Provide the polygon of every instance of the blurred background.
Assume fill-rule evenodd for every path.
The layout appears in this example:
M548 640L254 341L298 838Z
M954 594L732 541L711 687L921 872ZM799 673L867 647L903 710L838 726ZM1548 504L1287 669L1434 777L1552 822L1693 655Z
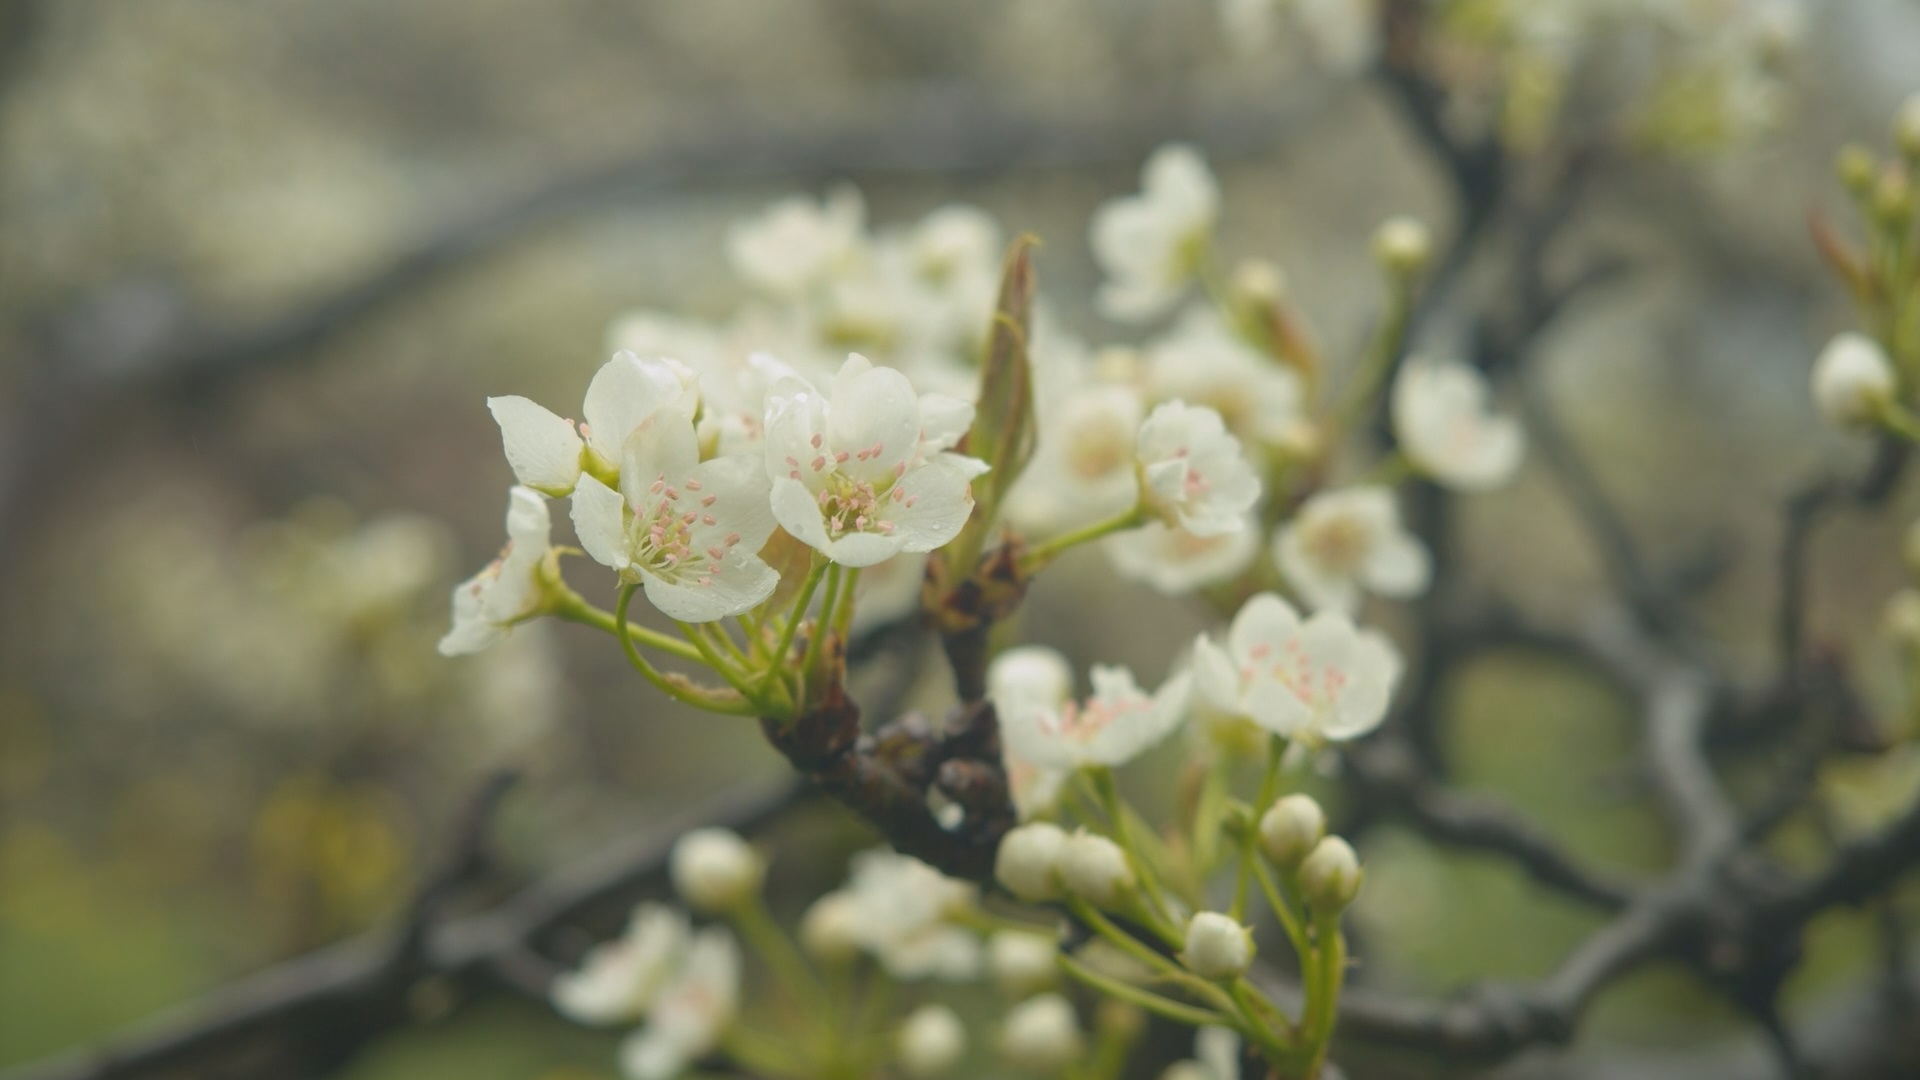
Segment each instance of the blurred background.
M97 1039L247 971L392 920L454 814L488 771L512 763L528 774L500 821L506 862L529 877L684 808L702 792L785 768L749 724L675 714L654 700L603 639L562 626L531 626L482 658L441 660L447 589L494 554L507 469L482 399L493 393L569 402L606 355L607 326L634 307L719 319L743 299L723 256L726 225L783 194L857 182L874 223L904 223L958 200L1041 237L1040 290L1071 330L1096 344L1138 339L1096 317L1085 221L1099 201L1130 190L1150 150L1174 138L1199 146L1222 176L1224 255L1274 257L1336 364L1358 352L1382 292L1366 241L1382 217L1410 212L1450 230L1447 193L1376 84L1326 71L1296 40L1236 49L1214 5L1133 0L548 0L334 0L11 0L0 17L0 1067ZM1778 499L1817 467L1859 452L1817 424L1805 390L1810 357L1849 314L1805 237L1806 208L1841 205L1829 163L1843 141L1880 141L1895 104L1920 85L1920 5L1901 0L1814 3L1784 69L1780 124L1755 138L1612 161L1579 212L1573 240L1627 253L1635 270L1555 326L1537 373L1649 550L1668 562L1724 554L1728 567L1701 599L1705 621L1729 652L1760 663ZM1627 778L1633 721L1606 689L1537 661L1492 659L1449 687L1448 751L1459 784L1504 795L1592 859L1651 870L1668 854L1659 821ZM1539 893L1506 867L1382 829L1367 838L1366 979L1423 990L1545 972L1599 917ZM612 1077L612 1038L567 1027L533 1003L490 1002L384 1041L350 1065L349 1077ZM1468 505L1465 570L1500 600L1548 617L1580 611L1600 572L1559 498L1531 471L1516 486ZM1156 677L1202 616L1137 588L1112 589L1097 555L1064 567L1031 602L1024 633L1076 658L1129 662ZM1819 635L1847 651L1884 716L1902 711L1899 665L1876 628L1912 506L1825 535L1813 618ZM1738 1025L1681 979L1655 974L1608 998L1579 1047L1697 1045ZM1846 765L1827 778L1839 830L1866 828L1920 782L1920 759L1900 751ZM1874 919L1845 913L1819 925L1794 1000L1816 1002L1861 977ZM810 888L835 880L859 829L828 813L793 858ZM1454 348L1465 323L1441 319L1427 347Z

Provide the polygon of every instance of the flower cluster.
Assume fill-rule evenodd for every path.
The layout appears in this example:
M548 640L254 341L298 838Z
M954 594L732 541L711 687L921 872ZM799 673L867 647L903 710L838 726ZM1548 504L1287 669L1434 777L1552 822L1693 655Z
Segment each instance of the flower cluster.
M821 987L857 968L876 982L967 982L986 975L1013 1000L996 1043L1001 1056L1029 1072L1057 1072L1095 1041L1131 1038L1106 1012L1085 1021L1058 986L1062 973L1104 995L1203 1027L1200 1060L1219 1061L1231 1039L1289 1068L1324 1056L1345 948L1338 921L1360 886L1359 859L1305 794L1284 795L1302 763L1370 733L1384 721L1403 664L1389 639L1361 622L1370 599L1413 599L1429 587L1431 554L1401 522L1395 487L1417 482L1482 493L1506 483L1522 464L1524 437L1475 368L1433 356L1405 358L1402 334L1433 242L1418 221L1390 219L1374 238L1389 310L1364 354L1346 366L1323 357L1277 266L1256 260L1223 275L1213 260L1220 187L1194 150L1172 145L1147 162L1140 191L1099 208L1091 226L1091 251L1107 275L1098 306L1118 322L1166 324L1146 340L1096 349L1071 337L1035 295L1024 242L995 270L999 230L979 211L947 207L906 232L869 233L857 193L784 200L732 231L728 254L756 298L720 325L636 312L614 328L615 355L590 380L577 422L521 397L490 399L514 478L502 556L456 591L446 653L472 652L545 615L610 632L636 668L665 695L710 711L760 717L777 733L827 714L845 677L843 646L853 630L923 612L946 631L981 613L947 609L956 596L1025 585L1078 546L1099 544L1118 576L1210 603L1228 625L1200 635L1154 684L1117 665L1092 664L1083 693L1069 659L1043 643L1007 648L980 671L1004 749L1006 783L1020 820L994 851L995 877L1017 899L1067 910L1096 940L1062 950L1048 913L1007 916L923 862L883 849L856 856L848 883L810 905L791 944L758 903L765 863L737 837L704 829L683 837L672 867L686 905L733 927L693 931L686 917L655 906L553 989L556 1008L588 1023L642 1023L623 1056L630 1076L662 1077L715 1050L774 1076L815 1074L758 1060L773 1043L741 1026L738 940L755 952L824 1031L855 1023ZM892 1064L908 1076L947 1075L971 1050L962 1024L942 1005L897 1017L893 1038L815 1041L821 1075ZM1156 832L1120 796L1116 771L1171 743L1185 748L1202 795L1176 826ZM1274 911L1313 987L1308 1014L1289 1024L1244 978L1256 954L1247 908L1256 891ZM611 612L592 604L565 581L549 500L565 500L579 549L618 577ZM1393 448L1368 460L1353 454L1376 418L1392 431ZM676 625L678 636L635 622L629 606L639 596ZM1233 794L1239 768L1265 761L1255 796ZM1208 882L1231 869L1232 902L1219 903Z

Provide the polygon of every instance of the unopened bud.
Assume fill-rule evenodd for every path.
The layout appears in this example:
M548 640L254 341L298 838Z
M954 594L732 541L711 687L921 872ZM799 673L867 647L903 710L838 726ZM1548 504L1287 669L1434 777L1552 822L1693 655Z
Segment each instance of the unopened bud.
M1873 152L1861 144L1848 144L1841 149L1836 158L1836 172L1843 186L1855 197L1864 200L1872 193L1877 180L1878 166Z
M1856 428L1872 425L1895 393L1897 384L1895 372L1885 352L1877 342L1858 333L1845 332L1835 336L1819 355L1813 368L1811 387L1817 408L1829 422L1841 427Z
M1335 914L1353 902L1360 889L1363 875L1357 855L1349 843L1336 835L1323 838L1301 865L1301 888L1310 906L1318 913Z
M1013 828L1002 838L995 859L995 878L1019 899L1029 902L1040 902L1061 897L1060 862L1068 841L1067 834L1057 826L1042 821Z
M1432 254L1432 239L1430 231L1424 223L1412 217L1398 216L1387 220L1379 226L1374 237L1374 252L1381 265L1396 275L1409 276L1419 273L1428 264Z
M1293 869L1300 864L1326 834L1326 815L1318 803L1309 795L1295 794L1280 799L1260 818L1259 829L1262 850L1275 865L1287 869Z
M1060 877L1069 892L1101 908L1119 908L1131 894L1136 884L1136 878L1123 849L1104 836L1080 828L1068 839L1060 857Z
M1059 994L1050 993L1035 997L1017 1006L1008 1013L1002 1030L1001 1049L1008 1062L1022 1070L1045 1074L1057 1072L1080 1057L1084 1048L1084 1039L1071 1003Z
M1252 962L1255 950L1251 930L1229 916L1215 912L1199 912L1192 917L1187 928L1181 959L1190 970L1207 979L1223 979L1235 977L1245 972Z
M1895 145L1909 162L1920 166L1920 92L1907 97L1896 115L1894 130Z
M963 1057L966 1049L966 1035L964 1026L956 1013L946 1005L928 1004L917 1009L906 1018L897 1034L896 1046L900 1064L904 1073L915 1080L929 1080L949 1074Z
M704 913L723 913L739 907L757 896L764 880L766 866L764 858L736 833L724 828L708 827L693 830L683 835L676 843L670 857L670 875L676 890L689 906Z
M803 949L816 960L828 964L842 964L852 959L859 951L863 928L864 914L859 903L852 894L844 891L835 891L822 896L811 905L802 917L798 936Z
M1280 267L1270 260L1254 258L1241 261L1235 268L1232 277L1232 289L1235 296L1247 304L1268 307L1278 303L1286 293L1286 284L1284 274Z
M1058 981L1057 947L1052 939L1044 935L1022 931L1005 930L994 933L989 942L989 967L996 986L1007 997L1019 999L1053 987Z

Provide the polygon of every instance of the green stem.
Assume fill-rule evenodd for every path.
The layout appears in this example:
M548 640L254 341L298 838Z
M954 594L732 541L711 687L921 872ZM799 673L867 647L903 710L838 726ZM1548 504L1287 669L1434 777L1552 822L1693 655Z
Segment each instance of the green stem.
M1255 861L1255 872L1267 900L1288 938L1303 969L1308 964L1312 948L1299 918L1264 862Z
M1222 1012L1233 1012L1232 1002L1220 987L1187 971L1172 960L1160 954L1119 927L1097 909L1080 898L1068 897L1067 904L1074 916L1100 936L1156 973L1160 978L1182 987L1207 1000Z
M1394 275L1390 278L1388 305L1383 321L1370 344L1359 371L1346 388L1334 410L1325 445L1329 451L1339 444L1345 432L1364 415L1371 403L1381 391L1399 359L1411 318L1416 292L1411 277Z
M821 612L809 637L801 669L803 679L811 676L834 622L835 611L840 598L842 580L844 572L838 563L831 565L827 575L825 593Z
M771 656L768 670L757 687L755 697L764 697L766 690L781 671L794 637L815 592L830 563L816 560L810 568L799 595L787 618L777 645Z
M732 687L744 695L750 694L751 690L744 676L733 662L721 655L700 625L678 622L683 635L694 645L704 663L715 671Z
M1141 849L1132 841L1125 809L1119 795L1115 778L1109 767L1094 767L1087 771L1109 823L1115 841L1127 854L1149 902L1150 927L1168 943L1179 943L1182 935L1175 923L1172 909L1160 887L1157 869L1143 854Z
M627 624L623 636L615 615L591 605L582 596L562 585L554 599L553 615L563 620L592 627L617 637L624 637L629 645L636 642L695 663L703 662L700 653L689 643L631 623Z
M1196 1027L1214 1025L1231 1025L1228 1017L1214 1011L1184 1004L1120 981L1098 972L1076 959L1063 953L1056 958L1061 970L1076 980L1105 995L1174 1021Z
M1042 568L1072 547L1147 523L1148 517L1144 504L1137 504L1134 508L1120 515L1055 537L1029 548L1020 559L1020 570L1029 574Z
M732 922L752 949L760 954L786 991L803 1009L821 1019L828 1019L825 989L792 942L776 925L759 896L755 895L752 899L730 912Z
M1920 443L1920 419L1911 410L1900 404L1890 401L1883 404L1877 413L1877 418L1883 427L1911 442Z
M1314 920L1317 943L1315 966L1308 972L1306 1033L1310 1064L1308 1075L1315 1075L1324 1061L1338 1014L1337 1003L1343 985L1346 959L1345 942L1339 926L1339 915L1316 915Z
M629 584L622 587L613 617L615 636L619 639L632 666L661 692L672 698L708 711L745 716L755 715L756 710L746 701L735 702L716 697L713 693L688 685L678 684L666 677L639 653L627 619L631 599L641 586Z
M1243 836L1231 914L1238 921L1243 921L1251 881L1255 867L1260 818L1275 800L1280 770L1287 744L1286 740L1278 736L1269 736L1268 753L1265 769L1247 831Z

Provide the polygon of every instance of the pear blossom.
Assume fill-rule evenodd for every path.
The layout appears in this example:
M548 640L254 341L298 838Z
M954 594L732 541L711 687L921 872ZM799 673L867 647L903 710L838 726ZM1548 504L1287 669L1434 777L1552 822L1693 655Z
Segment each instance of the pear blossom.
M778 574L756 555L773 531L765 478L753 457L733 456L700 462L694 428L687 418L669 409L639 426L625 443L618 493L590 475L582 477L572 499L572 517L581 545L594 559L618 571L624 581L641 584L650 602L670 617L687 622L711 621L746 611L767 598L778 584Z
M695 934L675 979L660 992L647 1012L645 1025L626 1039L619 1052L624 1073L633 1080L668 1080L681 1074L691 1064L713 1051L738 1013L742 967L739 945L729 931L711 926Z
M773 515L790 534L844 566L872 566L903 552L927 552L942 546L958 534L972 512L970 473L977 474L978 462L946 451L960 436L950 429L957 412L937 401L929 408L903 373L850 355L825 394L800 378L783 381L768 399L765 451L767 474L773 478ZM925 413L946 422L928 443Z
M679 968L693 935L685 913L658 903L644 903L635 909L623 936L590 950L578 969L556 976L548 992L556 1009L570 1019L583 1024L608 1025L638 1021Z
M1053 532L1126 514L1139 500L1139 484L1134 465L1136 439L1147 408L1139 388L1116 381L1075 385L1038 409L1038 446L1020 482L1010 514L1029 531Z
M1515 419L1488 413L1489 389L1484 378L1472 367L1458 362L1413 358L1404 365L1393 386L1390 409L1398 445L1418 468L1449 487L1468 492L1485 491L1507 483L1518 469L1524 452L1524 433Z
M1243 715L1272 732L1312 744L1356 738L1374 729L1383 719L1402 664L1392 645L1378 632L1356 628L1346 614L1325 610L1306 620L1275 593L1262 593L1247 601L1233 619L1224 648L1204 634L1195 645L1194 668L1197 691L1217 707Z
M551 551L551 517L544 499L529 487L517 486L511 489L505 523L509 539L499 557L473 577L455 587L452 593L452 627L438 642L438 651L447 657L483 651L506 635L514 624L537 613L544 597L536 575Z
M1171 400L1156 407L1139 428L1136 453L1145 503L1162 519L1197 536L1215 536L1245 528L1247 513L1259 499L1261 483L1217 411Z
M974 906L976 889L973 885L947 876L921 861L883 847L855 854L847 886L840 893L857 917L849 920L845 928L860 948L874 956L890 975L903 980L934 979L953 981L976 978L985 962L979 939L954 920Z
M578 425L521 396L490 397L487 404L501 430L506 455L519 483L557 498L571 493L583 470L585 451L591 451L609 468L617 467L626 437L657 410L670 405L691 418L700 404L690 368L665 359L645 359L623 350L599 369L588 388L583 406L584 422Z
M1188 145L1170 144L1155 151L1142 171L1142 190L1137 194L1109 201L1097 210L1091 222L1091 245L1096 259L1109 279L1099 291L1098 303L1103 315L1126 322L1147 322L1171 309L1199 269L1219 213L1219 191L1205 160Z
M777 201L756 218L736 224L728 235L727 250L733 268L746 282L780 298L794 298L825 282L856 258L864 244L865 206L859 191L849 185L835 187L820 203L798 194Z
M1154 400L1181 400L1217 410L1231 432L1244 443L1267 447L1299 445L1311 428L1305 412L1304 389L1297 373L1251 347L1231 329L1212 305L1197 304L1186 309L1170 332L1149 345L1145 351L1147 392Z
M1094 693L1082 703L1070 699L1070 686L1059 678L1066 663L1043 646L1026 646L1003 653L989 668L989 695L998 714L1009 752L1042 768L1063 769L1124 764L1169 735L1183 720L1191 691L1191 677L1184 671L1171 676L1152 696L1142 690L1126 667L1095 665L1090 674Z
M1245 527L1213 536L1200 536L1158 521L1107 537L1101 542L1115 571L1123 578L1142 583L1165 595L1183 595L1207 586L1234 579L1253 562L1260 548L1260 534L1256 521L1248 514Z
M1430 575L1430 556L1421 541L1402 527L1392 494L1388 488L1370 485L1315 494L1277 534L1273 548L1275 560L1286 579L1311 610L1357 611L1364 590L1392 598L1414 597L1426 589Z
M1859 428L1873 424L1882 407L1892 400L1897 389L1897 377L1884 349L1876 341L1856 332L1845 332L1835 336L1819 355L1812 372L1812 392L1820 413L1831 423L1842 428Z

